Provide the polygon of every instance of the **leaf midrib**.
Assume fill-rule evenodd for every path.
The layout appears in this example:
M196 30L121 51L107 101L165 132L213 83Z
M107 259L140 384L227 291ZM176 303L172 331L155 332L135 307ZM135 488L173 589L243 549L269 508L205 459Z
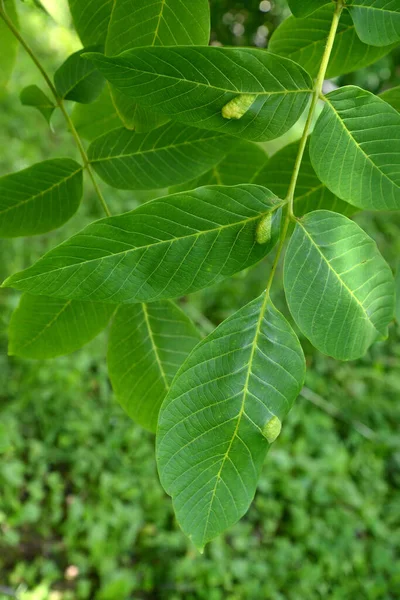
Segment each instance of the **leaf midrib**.
M144 303L142 303L142 308L149 337L154 353L159 370L167 393L169 389L169 384L159 355L157 346L155 342L153 332L151 327L149 315L147 305Z
M388 13L400 16L400 12L399 11L389 10L385 8L378 8L378 7L352 3L348 8L350 9L355 8L353 7L360 8L366 10L374 10L380 12Z
M47 330L51 328L54 324L66 310L70 305L73 301L70 299L65 301L62 307L53 317L50 321L46 323L40 331L32 338L26 342L21 346L17 347L21 350L31 345L37 341Z

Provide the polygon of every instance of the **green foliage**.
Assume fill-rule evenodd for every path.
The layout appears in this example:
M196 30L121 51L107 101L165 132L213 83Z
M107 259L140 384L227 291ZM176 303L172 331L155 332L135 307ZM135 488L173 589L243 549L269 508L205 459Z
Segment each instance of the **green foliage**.
M5 23L0 18L0 92L7 83L12 73L17 56L18 48L18 42ZM19 25L15 2L14 0L4 0L4 5L8 15L16 27Z
M39 87L35 85L31 85L23 89L20 95L20 98L22 105L36 108L43 116L50 125L51 118L56 108L55 104L53 103Z
M377 46L382 46L400 41L400 6L397 0L353 0L349 6L349 10L354 22L355 28L358 35L363 42Z
M87 0L83 2L80 0L68 0L68 2L76 30L82 42L85 47L98 44L105 44L107 36L110 17L112 12L113 4L110 0Z
M61 98L85 104L88 104L96 100L103 90L104 84L104 79L98 71L87 61L81 55L88 51L97 51L100 47L93 47L81 50L71 55L60 67L56 72L54 76L54 80L57 92Z
M400 112L400 86L398 86L387 90L380 94L380 98L382 99L389 104L399 112Z
M83 138L92 141L101 135L120 127L120 120L114 108L108 87L106 87L96 101L88 105L76 104L72 112L72 121L79 135Z
M314 12L328 3L326 0L308 0L308 2L304 2L304 0L288 0L289 6L294 16L299 18L303 18L308 16Z

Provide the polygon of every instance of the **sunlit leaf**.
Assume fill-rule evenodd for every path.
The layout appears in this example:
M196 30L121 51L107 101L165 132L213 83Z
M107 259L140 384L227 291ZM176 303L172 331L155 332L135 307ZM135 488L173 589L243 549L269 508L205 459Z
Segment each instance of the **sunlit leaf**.
M39 87L35 85L31 85L23 89L20 95L20 98L22 105L36 108L43 116L49 124L53 113L56 108L56 106L46 95Z
M105 44L107 36L109 23L114 2L113 0L68 0L75 28L84 46L89 46L97 44Z
M350 360L362 357L375 340L387 336L387 328L394 314L394 284L391 270L380 254L374 241L356 224L344 216L328 211L317 211L309 214L298 221L287 250L284 269L284 283L288 305L294 319L301 330L317 349L337 359Z
M91 49L87 48L74 53L70 56L67 59L56 72L54 76L55 86L60 97L68 100L72 100L79 103L88 104L96 100L101 93L105 84L104 78L90 62L80 56Z
M120 306L111 328L107 363L111 382L118 400L129 416L140 425L152 431L156 430L159 409L179 368L193 348L200 340L200 334L189 318L171 300L146 304L139 303L131 306Z
M285 319L275 308L267 295L263 294L223 322L219 327L196 347L179 371L161 408L157 437L157 459L162 485L172 497L176 516L181 527L198 548L202 549L206 543L220 534L240 519L248 509L254 496L261 469L269 447L279 433L281 424L301 389L305 374L305 361L298 339Z

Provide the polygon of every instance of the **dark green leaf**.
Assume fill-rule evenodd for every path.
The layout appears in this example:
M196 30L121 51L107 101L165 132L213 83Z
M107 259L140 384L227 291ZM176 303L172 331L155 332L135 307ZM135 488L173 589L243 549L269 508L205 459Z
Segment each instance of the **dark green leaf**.
M35 296L25 293L21 298L20 303L12 317L9 330L9 354L32 359L48 359L71 353L79 349L98 335L107 325L115 309L113 305L100 303L63 300L42 296Z
M52 159L32 166L19 172L4 176L0 180L0 237L12 237L36 235L47 232L60 226L72 217L79 205L82 195L82 166L70 159Z
M279 236L281 202L268 190L258 186L249 185L233 187L210 187L154 200L129 213L95 222L47 254L30 268L9 278L3 285L50 296L117 303L146 302L177 297L211 285L244 269L261 260L274 246ZM259 223L272 215L271 238L264 244L256 243L256 233Z
M107 36L109 23L114 0L68 0L75 28L84 46L89 46L97 44L105 44Z
M206 543L220 534L244 515L253 499L260 473L267 451L280 432L281 423L291 408L303 384L305 373L305 361L298 339L285 319L264 294L226 320L211 334L196 347L179 371L160 412L157 442L157 461L162 484L172 499L179 524L198 548L202 549Z
M373 94L353 86L346 86L327 95L325 107L318 120L311 138L310 154L313 165L319 178L338 197L360 208L378 210L393 210L400 209L400 115L388 104Z
M120 127L120 120L115 110L109 92L107 85L102 93L96 101L89 105L76 104L73 109L72 114L72 120L77 131L80 136L90 141L114 129Z
M142 105L150 107L176 120L200 127L224 132L257 141L272 139L285 133L300 117L310 97L311 81L306 72L293 62L257 49L218 48L211 47L139 48L128 51L117 57L108 57L93 53L87 55L113 85Z
M91 49L87 48L74 53L66 60L56 72L54 76L55 86L60 97L69 100L85 104L88 104L95 101L101 93L105 85L105 81L103 77L91 63L80 56Z
M208 185L225 185L229 186L250 183L254 183L254 179L257 174L268 161L268 157L261 147L253 143L244 141L236 144L232 151L227 154L222 161L209 171L197 178L181 185L174 186L169 190L172 192L177 192L189 190Z
M36 108L44 117L49 124L53 113L56 108L56 106L46 95L39 87L35 85L31 85L23 89L20 95L20 98L22 105Z
M321 183L312 166L309 154L309 142L307 144L299 174L294 198L296 215L300 216L317 209L327 209L350 215L355 213L356 209L347 203L340 200ZM274 155L258 173L253 183L265 186L281 198L286 198L299 149L299 142L297 141L285 147Z
M360 38L364 43L376 46L383 46L400 42L400 5L399 0L352 0L348 9L354 22L357 33Z
M137 133L121 128L106 134L93 142L88 151L89 159L98 174L110 185L117 188L138 190L164 188L176 183L184 182L204 173L219 162L236 142L236 138L215 132L181 125L176 123L169 123L163 127L147 133Z
M296 19L292 17L283 22L273 34L269 46L270 51L294 60L306 69L313 78L317 75L325 48L332 21L334 9L333 5L321 9L305 19ZM367 45L360 41L355 31L353 22L349 14L344 12L341 18L327 72L327 78L333 78L365 67L373 63L390 52L393 46L379 48Z
M117 399L130 417L142 426L152 431L156 430L159 409L179 368L193 348L200 340L200 335L190 319L171 301L149 303L129 306L120 306L111 329L108 356L108 364L109 374Z
M381 93L379 97L383 100L389 104L399 112L400 112L400 86L399 86L392 88Z
M17 56L19 43L4 21L0 17L0 88L5 87L13 71ZM14 0L4 0L4 5L7 15L18 28L18 17Z
M330 2L326 0L288 0L289 6L294 16L298 18L303 18L308 16L322 7Z
M394 315L394 284L391 270L380 254L374 241L356 224L344 216L328 211L316 211L307 215L297 222L295 230L288 247L284 269L284 283L288 305L294 319L301 330L317 349L337 359L350 360L362 357L375 340L387 336L387 327Z

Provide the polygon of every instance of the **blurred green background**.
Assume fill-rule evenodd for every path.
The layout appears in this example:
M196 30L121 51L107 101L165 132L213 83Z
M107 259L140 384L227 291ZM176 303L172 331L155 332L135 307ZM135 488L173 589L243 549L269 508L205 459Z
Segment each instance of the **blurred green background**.
M130 599L279 600L394 600L400 598L400 327L393 323L388 341L376 344L364 360L342 365L317 353L303 339L308 365L307 383L266 462L254 502L247 516L222 538L211 543L201 557L176 527L170 501L158 483L154 457L154 437L133 425L113 400L105 366L106 334L74 355L49 362L32 362L7 357L7 323L19 296L11 291L0 291L0 599L39 600L126 600ZM6 95L0 98L0 176L49 157L77 155L60 115L55 115L52 132L37 112L20 106L19 91L28 84L43 84L22 50ZM213 43L267 46L269 36L288 12L285 1L212 0ZM19 6L24 33L51 73L80 44L69 28L69 16L61 0L45 0L51 17L25 3ZM206 332L261 291L269 265L267 260L245 274L183 301L184 307ZM88 184L85 200L77 216L59 231L36 238L0 241L0 279L21 268L101 214ZM363 213L356 219L374 238L394 270L400 250L400 215ZM354 83L376 92L400 82L399 52L338 83ZM133 209L142 198L132 193L103 188L113 212ZM288 314L278 285L275 302ZM270 153L282 144L282 140L269 146Z

